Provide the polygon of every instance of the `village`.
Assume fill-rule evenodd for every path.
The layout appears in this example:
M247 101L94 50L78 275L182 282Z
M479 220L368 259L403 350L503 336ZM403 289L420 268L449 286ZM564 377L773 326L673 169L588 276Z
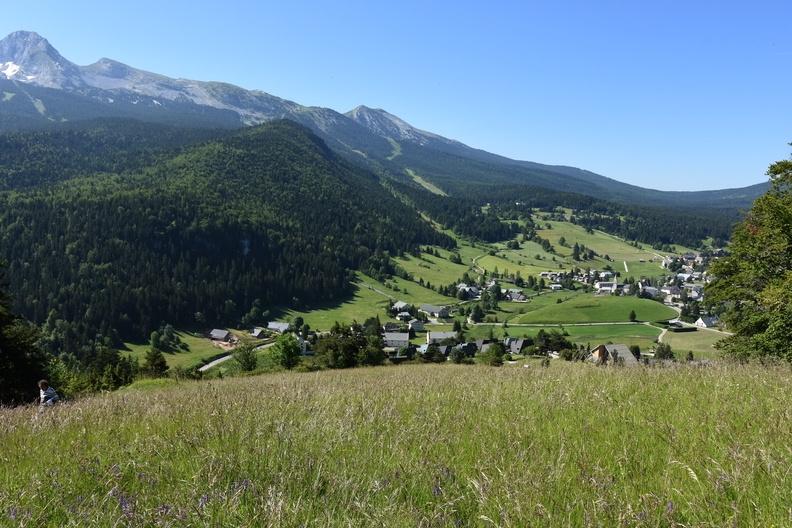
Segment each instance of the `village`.
M622 324L653 325L662 330L657 343L670 333L694 332L700 329L718 331L719 319L700 310L704 296L704 286L711 280L706 270L709 258L717 258L717 253L705 257L698 253L688 252L676 257L665 257L659 263L665 273L661 279L653 278L619 280L619 274L611 270L540 271L537 275L539 290L516 286L512 281L480 275L478 283L460 282L456 284L456 303L442 305L423 303L419 304L391 298L383 315L389 318L378 326L384 355L392 363L431 358L435 361L473 361L486 354L494 347L503 355L507 364L517 365L520 358L574 359L602 365L612 363L628 366L655 361L655 347L642 350L637 346L605 339L600 342L573 343L563 329L549 329L535 325L511 325L512 334L523 331L522 335L499 335L508 324L490 322L481 306L500 301L512 305L527 305L541 295L557 295L565 291L594 298L633 298L646 300L670 308L669 317L651 321L628 321ZM299 317L297 323L284 320L267 322L265 326L256 326L243 336L225 329L213 329L206 335L225 353L201 366L200 371L205 372L233 357L232 352L241 341L257 341L256 349L262 351L271 346L278 335L294 334L303 356L312 357L317 341L327 336L329 332L305 329ZM379 314L369 314L379 321Z

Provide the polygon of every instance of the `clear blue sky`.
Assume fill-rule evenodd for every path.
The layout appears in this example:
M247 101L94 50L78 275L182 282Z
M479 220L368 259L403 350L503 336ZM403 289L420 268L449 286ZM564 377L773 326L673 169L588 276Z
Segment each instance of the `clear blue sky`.
M36 2L3 2L0 34L19 29L38 31L68 59L84 65L104 56L166 75L205 80L223 80L307 104L347 111L359 104L384 108L416 126L513 158L582 167L623 181L654 188L689 190L743 186L765 180L764 172L769 162L790 156L792 136L792 42L790 27L792 1L553 1L537 2L397 1L202 1L138 0L131 2L40 0Z

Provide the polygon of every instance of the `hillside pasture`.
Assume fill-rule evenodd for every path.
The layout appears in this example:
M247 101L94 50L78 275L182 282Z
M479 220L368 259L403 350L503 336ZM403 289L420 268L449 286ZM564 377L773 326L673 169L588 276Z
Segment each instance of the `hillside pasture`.
M684 358L688 351L693 352L695 359L713 359L719 357L719 351L714 348L714 344L727 336L725 333L707 329L698 329L694 332L666 332L663 338L663 342L668 343L672 348L679 359Z
M550 367L415 365L300 374L292 373L149 386L77 400L36 416L35 408L0 409L0 483L0 513L3 525L40 527L83 526L730 526L788 526L792 498L792 424L788 402L792 381L788 368L734 367L606 368L554 360Z
M592 294L582 294L561 303L547 305L535 310L529 311L511 320L515 323L578 323L623 322L629 321L629 313L634 310L639 321L649 321L666 320L676 316L676 311L657 302L630 296L599 296Z
M196 336L190 333L183 331L176 331L182 342L186 343L189 347L187 351L164 352L165 359L169 367L178 367L189 368L199 364L203 360L222 353L225 351L208 338ZM125 345L120 351L121 355L128 354L137 359L141 364L144 360L146 351L151 347L149 343L130 343L125 343Z

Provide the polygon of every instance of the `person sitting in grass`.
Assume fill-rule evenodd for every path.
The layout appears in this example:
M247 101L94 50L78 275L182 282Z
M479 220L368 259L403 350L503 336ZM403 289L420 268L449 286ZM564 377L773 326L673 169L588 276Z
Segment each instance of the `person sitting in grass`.
M53 405L61 399L55 390L55 389L51 387L46 379L43 379L38 382L38 385L40 390L39 405L42 407L49 406Z

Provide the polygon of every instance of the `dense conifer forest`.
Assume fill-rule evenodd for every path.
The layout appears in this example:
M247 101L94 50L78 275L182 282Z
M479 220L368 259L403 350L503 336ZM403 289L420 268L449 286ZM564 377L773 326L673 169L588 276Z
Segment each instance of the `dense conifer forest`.
M381 187L376 177L341 160L308 130L289 122L277 122L241 131L225 139L204 142L166 160L149 150L144 150L156 163L139 171L76 176L65 182L0 194L0 245L17 311L36 323L55 320L47 338L63 350L80 355L99 334L118 344L121 340L145 338L163 322L182 325L235 324L254 305L301 305L337 299L349 291L350 270L365 266L383 252L395 255L428 243L453 248L455 241L437 231ZM40 159L43 166L25 173L56 181L67 177L68 170L54 176L58 151L72 149L58 145L59 135ZM109 147L121 167L135 168L134 157L119 153L115 146ZM72 157L94 159L90 151ZM96 161L93 166L100 169L110 161Z

